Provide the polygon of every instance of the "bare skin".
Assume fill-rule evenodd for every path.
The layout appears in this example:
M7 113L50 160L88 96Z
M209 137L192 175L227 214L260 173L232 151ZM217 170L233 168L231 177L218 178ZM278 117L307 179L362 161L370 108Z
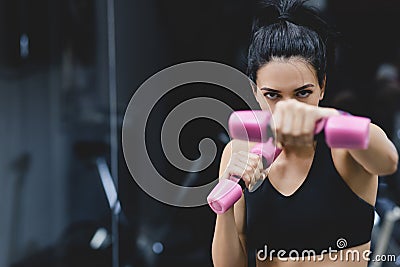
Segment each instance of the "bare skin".
M271 109L273 113L274 124L277 134L277 140L282 146L283 150L272 166L268 171L268 178L273 186L284 195L291 195L298 189L307 177L314 155L313 134L315 123L321 118L339 115L335 109L318 107L319 102L324 96L325 88L319 85L315 72L312 67L299 58L289 60L275 59L258 70L257 75L257 89L255 96L262 109ZM394 146L378 126L370 124L370 144L366 150L330 149L335 168L354 193L372 205L375 204L378 182L378 175L386 175L396 171L398 155ZM247 266L246 238L245 200L243 196L234 206L225 213L217 216L212 251L214 266L219 267ZM233 140L226 147L221 158L220 169L220 179L224 179L232 175L238 175L242 177L247 187L251 187L258 179L265 179L264 171L260 158L256 155L248 153L255 143ZM257 261L257 266L291 267L314 266L338 266L342 267L367 266L367 262L364 258L359 261L332 260L328 255L323 255L323 259L316 261L294 261L275 258L271 261ZM359 251L360 255L370 247L370 242L360 246L347 249L343 253L350 249Z

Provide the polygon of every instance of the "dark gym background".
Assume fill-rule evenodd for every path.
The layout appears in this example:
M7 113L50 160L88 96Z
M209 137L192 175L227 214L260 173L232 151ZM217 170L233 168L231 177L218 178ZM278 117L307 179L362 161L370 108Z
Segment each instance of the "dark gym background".
M120 137L122 120L127 104L137 88L148 78L164 68L178 63L195 60L209 60L224 63L245 71L246 51L249 39L252 1L238 0L203 1L163 0L35 0L0 0L0 266L8 267L37 266L114 266L111 236L117 236L119 247L115 246L121 267L211 266L211 245L215 216L207 206L189 209L172 207L156 201L140 190L129 174L121 150ZM400 2L396 0L315 0L311 3L321 7L342 34L342 40L337 56L337 67L330 77L325 105L332 105L358 115L370 116L400 146L400 94L398 72L400 61ZM194 85L180 87L159 102L149 124L149 140L152 158L159 168L172 182L181 183L190 178L198 185L215 179L218 174L218 162L193 177L170 166L158 147L161 123L170 109L185 99L198 96L209 96L227 101L236 109L243 108L243 104L211 85ZM227 140L221 127L206 120L196 120L184 128L181 138L183 152L190 158L198 158L197 143L206 136L216 140L219 156ZM112 227L111 212L95 163L96 158L104 158L110 167L116 161L118 168L118 188L123 214L119 216L118 232ZM381 195L400 205L400 176L396 175L381 178ZM116 101L110 103L109 45L115 43L116 61ZM114 3L115 39L110 39L107 9L109 3ZM100 230L106 233L102 246L94 247L90 242ZM117 119L117 136L110 130L110 123ZM116 116L110 115L110 104L116 106ZM109 145L117 141L117 154Z

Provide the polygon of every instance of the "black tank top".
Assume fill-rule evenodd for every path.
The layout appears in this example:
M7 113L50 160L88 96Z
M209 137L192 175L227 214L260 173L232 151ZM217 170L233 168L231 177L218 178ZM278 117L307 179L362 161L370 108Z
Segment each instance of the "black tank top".
M246 214L247 218L247 243L249 262L249 266L255 266L256 252L260 250L267 251L268 255L277 256L278 250L283 250L287 253L278 255L282 257L288 257L291 250L295 250L301 254L305 250L314 250L317 256L331 250L339 250L354 247L370 241L374 218L374 207L356 195L337 172L332 159L330 150L324 142L318 138L314 159L307 177L298 189L291 196L285 196L274 188L267 177L259 188L251 194L245 189Z

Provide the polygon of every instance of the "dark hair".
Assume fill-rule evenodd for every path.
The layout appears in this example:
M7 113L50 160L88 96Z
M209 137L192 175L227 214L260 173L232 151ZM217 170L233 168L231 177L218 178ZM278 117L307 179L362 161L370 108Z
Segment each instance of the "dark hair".
M256 81L258 69L270 61L275 57L280 58L289 59L293 57L300 57L313 66L316 71L319 84L323 86L328 67L334 59L334 42L337 35L320 16L318 10L306 5L307 0L267 0L262 2L256 7L252 30L252 38L248 53L248 60L247 73L252 81Z

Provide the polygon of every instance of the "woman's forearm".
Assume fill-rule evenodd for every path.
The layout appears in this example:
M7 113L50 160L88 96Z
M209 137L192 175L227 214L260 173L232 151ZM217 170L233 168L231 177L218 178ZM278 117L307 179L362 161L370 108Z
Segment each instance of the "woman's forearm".
M391 141L387 137L383 130L377 126L371 123L370 126L370 139L368 148L365 150L349 150L349 152L353 158L371 174L382 175L386 175L394 173L396 171L398 163L398 153L395 147Z
M212 245L212 254L213 262L215 267L243 267L247 266L246 254L241 243L238 232L236 227L233 208L231 208L225 213L217 216L216 224L214 233L214 237Z

